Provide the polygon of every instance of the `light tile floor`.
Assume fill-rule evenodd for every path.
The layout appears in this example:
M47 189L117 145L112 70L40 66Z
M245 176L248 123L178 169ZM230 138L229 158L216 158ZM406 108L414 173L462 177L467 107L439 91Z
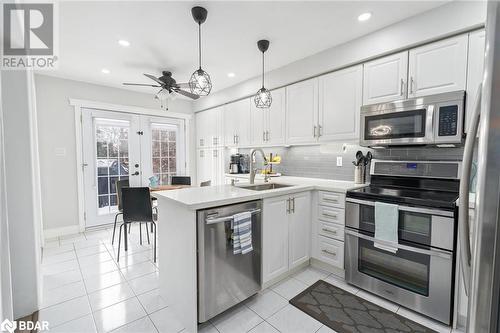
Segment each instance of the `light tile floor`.
M50 240L46 242L43 252L42 266L43 296L40 320L49 320L51 331L62 333L85 332L176 333L184 330L168 307L168 302L159 296L158 263L153 262L151 248L144 239L143 246L139 245L139 234L137 226L134 226L130 235L129 250L126 254L122 248L120 263L116 262L117 241L111 246L112 229L102 229ZM199 326L199 333L236 333L240 332L265 333L269 332L298 333L328 333L333 331L305 313L290 305L288 301L319 279L324 280L390 310L398 313L437 331L450 333L451 329L436 322L347 284L342 280L329 273L310 267L260 292L242 303Z

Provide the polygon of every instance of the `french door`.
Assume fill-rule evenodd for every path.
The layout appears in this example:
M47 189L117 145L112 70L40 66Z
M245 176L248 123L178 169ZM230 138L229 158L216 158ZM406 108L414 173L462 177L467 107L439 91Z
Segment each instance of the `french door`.
M159 184L168 184L172 175L185 175L185 145L184 124L182 120L92 109L82 109L82 128L85 217L86 228L111 223L118 210L116 190L116 180L129 180L130 186L149 186L151 177L157 177Z

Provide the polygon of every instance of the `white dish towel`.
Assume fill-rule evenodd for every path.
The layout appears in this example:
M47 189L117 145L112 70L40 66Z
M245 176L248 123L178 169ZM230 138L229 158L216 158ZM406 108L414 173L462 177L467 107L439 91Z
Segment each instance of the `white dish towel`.
M238 213L233 216L232 224L233 234L233 254L245 254L250 252L253 250L252 243L252 212L241 212L243 213Z
M397 253L397 247L390 246L390 243L398 244L398 230L399 214L398 205L391 204L380 202L375 202L375 239L374 246L380 249L393 253ZM379 244L377 240L381 241Z

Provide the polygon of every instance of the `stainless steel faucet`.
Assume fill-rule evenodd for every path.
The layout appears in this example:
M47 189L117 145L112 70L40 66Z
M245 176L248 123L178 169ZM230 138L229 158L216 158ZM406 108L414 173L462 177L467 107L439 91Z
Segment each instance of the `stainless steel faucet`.
M261 148L256 148L251 150L250 155L250 184L254 184L255 182L256 171L255 164L255 155L257 151L261 154L264 160L264 165L267 166L267 162L268 162L264 152ZM268 176L266 172L265 175L264 181L268 183Z

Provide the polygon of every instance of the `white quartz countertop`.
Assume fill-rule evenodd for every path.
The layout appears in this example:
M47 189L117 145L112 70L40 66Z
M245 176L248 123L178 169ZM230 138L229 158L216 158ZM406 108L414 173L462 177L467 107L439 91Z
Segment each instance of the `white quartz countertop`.
M234 203L261 199L294 193L311 190L320 190L340 192L345 193L347 190L367 186L365 185L354 184L354 182L323 179L283 176L281 177L271 178L269 182L282 184L293 185L289 187L269 190L259 191L244 189L249 184L236 186L228 185L224 185L204 187L194 187L175 190L163 191L154 192L154 196L163 198L174 201L184 206L189 209L194 210L220 206ZM255 184L263 184L262 177L256 177Z

